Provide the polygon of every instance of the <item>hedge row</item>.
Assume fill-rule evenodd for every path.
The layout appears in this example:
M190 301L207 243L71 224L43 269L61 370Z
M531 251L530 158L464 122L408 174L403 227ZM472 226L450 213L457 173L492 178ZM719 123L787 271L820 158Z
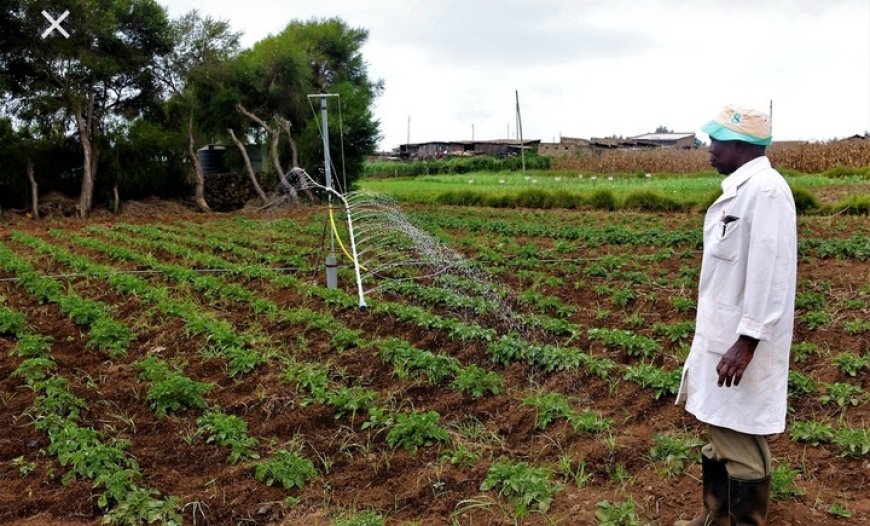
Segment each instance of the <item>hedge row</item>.
M659 192L647 190L639 190L628 193L621 201L611 190L603 189L588 193L575 193L563 190L551 191L536 189L528 189L512 195L495 195L482 191L469 190L449 191L439 194L435 199L438 204L461 206L485 206L497 208L564 209L586 209L613 210L622 209L652 212L683 212L695 210L702 211L709 207L718 196L718 191L697 202L681 202ZM823 215L837 213L855 215L870 215L870 195L852 196L833 204L821 205L812 193L804 189L794 188L793 193L798 214L814 214Z

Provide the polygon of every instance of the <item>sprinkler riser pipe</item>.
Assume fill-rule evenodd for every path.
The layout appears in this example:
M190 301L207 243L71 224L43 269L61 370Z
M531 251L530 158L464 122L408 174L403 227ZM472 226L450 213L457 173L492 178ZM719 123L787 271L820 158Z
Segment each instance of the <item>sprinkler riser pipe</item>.
M338 285L337 272L337 259L335 254L331 254L326 257L326 281L328 289L337 289Z

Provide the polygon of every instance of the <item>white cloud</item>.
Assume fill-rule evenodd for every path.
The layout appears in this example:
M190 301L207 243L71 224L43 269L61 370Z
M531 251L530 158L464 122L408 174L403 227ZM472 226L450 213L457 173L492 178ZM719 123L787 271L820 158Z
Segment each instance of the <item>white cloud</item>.
M514 90L519 90L525 137L548 141L563 136L637 135L663 124L678 131L696 131L725 103L738 103L764 109L774 100L774 134L777 139L826 139L870 130L870 3L866 0L777 0L766 2L739 0L698 2L679 0L626 1L492 0L366 1L333 0L280 2L272 0L214 1L202 6L186 0L165 1L174 17L194 8L230 21L234 29L244 31L245 46L282 29L290 20L339 16L352 26L369 29L369 41L363 50L372 77L385 80L385 92L377 102L375 114L380 121L386 150L406 141L410 115L412 141L471 138L472 124L477 139L492 139L515 133Z

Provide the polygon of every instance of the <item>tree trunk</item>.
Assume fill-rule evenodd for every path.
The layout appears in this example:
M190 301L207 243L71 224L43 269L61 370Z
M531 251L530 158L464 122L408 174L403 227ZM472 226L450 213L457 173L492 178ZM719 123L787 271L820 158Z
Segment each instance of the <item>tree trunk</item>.
M34 166L32 161L28 158L27 163L27 174L31 189L32 213L34 219L40 220L38 202L38 185L34 176Z
M117 215L119 211L120 205L119 194L118 183L114 181L113 188L113 213Z
M83 153L83 170L82 183L78 207L80 218L85 219L91 210L94 185L94 175L93 170L94 166L93 151L90 134L90 131L85 124L82 113L81 108L76 107L74 113L80 137Z
M282 117L276 115L275 119L278 124L284 131L286 133L291 150L292 160L292 167L288 172L296 175L297 178L301 187L305 191L306 195L311 201L315 200L313 195L307 183L303 178L304 170L299 167L298 156L298 150L297 145L292 136L290 122Z
M204 177L201 164L194 146L193 127L193 118L192 113L188 121L188 154L194 167L195 187L195 193L194 198L197 208L202 212L212 212L204 197Z
M260 118L246 109L243 105L239 103L237 109L241 114L251 119L265 129L272 137L271 150L273 163L276 167L280 184L287 191L295 205L299 203L298 194L295 189L288 181L280 165L277 148L280 137L280 130L276 130L269 126Z
M247 152L244 145L236 136L232 128L228 128L229 133L233 142L234 142L240 151L243 158L246 169L256 192L263 203L267 204L269 201L257 180L256 175L253 169Z
M292 161L293 167L299 167L298 156L298 149L295 141L292 136L290 122L286 119L277 115L275 118L277 123L284 131L287 135L288 141L291 149Z

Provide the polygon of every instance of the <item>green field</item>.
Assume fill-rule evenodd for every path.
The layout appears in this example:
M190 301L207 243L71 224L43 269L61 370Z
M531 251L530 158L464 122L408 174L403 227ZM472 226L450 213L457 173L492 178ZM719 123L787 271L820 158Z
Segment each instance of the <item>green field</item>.
M561 191L586 197L600 190L610 190L620 203L631 193L641 190L653 191L686 205L700 204L718 191L722 176L711 172L695 174L653 174L649 177L632 174L610 175L539 171L529 171L524 174L520 172L479 172L456 175L428 175L411 178L394 178L366 179L359 181L360 188L392 196L402 202L411 203L431 203L437 201L439 196L451 192L473 192L498 197L511 197L528 190L541 190L552 193ZM854 185L865 190L854 193L866 194L870 191L870 181L866 176L852 175L833 178L820 175L787 175L788 182L792 187L808 190L814 194L820 189Z

